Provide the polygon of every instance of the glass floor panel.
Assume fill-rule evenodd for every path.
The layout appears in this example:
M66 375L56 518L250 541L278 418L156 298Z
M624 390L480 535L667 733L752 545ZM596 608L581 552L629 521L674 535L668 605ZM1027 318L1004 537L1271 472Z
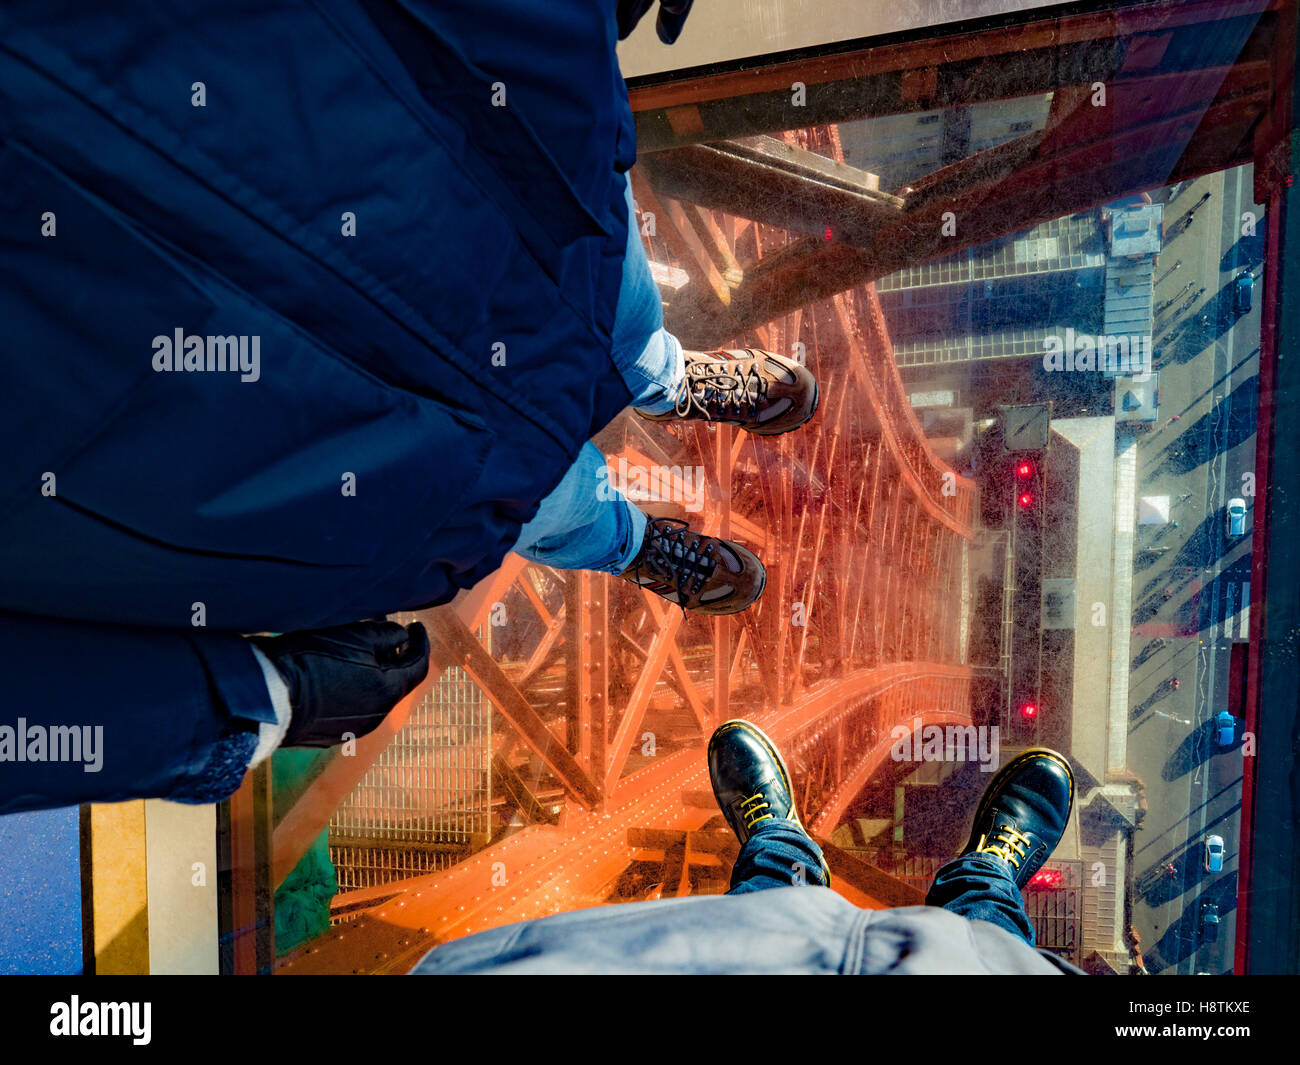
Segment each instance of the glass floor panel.
M500 571L452 604L420 615L436 641L431 679L380 730L337 754L283 753L230 804L228 835L257 871L230 891L231 966L293 972L405 971L433 944L509 922L587 906L725 891L737 847L711 795L704 747L717 724L741 716L761 725L787 757L805 824L826 850L839 892L873 909L920 902L936 869L964 845L976 802L994 770L1027 746L1048 745L1070 756L1079 793L1065 840L1025 893L1039 943L1092 972L1168 974L1241 971L1258 724L1258 605L1267 574L1252 562L1264 538L1258 422L1270 359L1284 168L1275 149L1291 81L1275 9L1166 4L1100 14L1039 13L633 83L641 154L632 176L638 224L671 330L690 349L762 348L796 357L820 382L819 413L801 432L768 439L710 423L652 423L626 411L598 437L612 484L646 509L749 546L768 568L763 599L735 618L692 616L613 576L552 570L510 555Z

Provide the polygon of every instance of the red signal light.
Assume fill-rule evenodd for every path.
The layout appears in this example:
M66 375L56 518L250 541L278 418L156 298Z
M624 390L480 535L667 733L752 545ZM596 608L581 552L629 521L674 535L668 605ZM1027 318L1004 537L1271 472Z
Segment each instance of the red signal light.
M1017 465L1016 470L1017 477L1024 479L1033 475L1034 467L1032 463L1028 461L1022 461Z
M1034 498L1031 492L1025 491L1018 496L1018 502L1020 506L1026 508L1032 505Z
M1031 702L1027 702L1021 705L1020 711L1021 716L1027 720L1033 720L1038 715L1038 709L1037 705Z

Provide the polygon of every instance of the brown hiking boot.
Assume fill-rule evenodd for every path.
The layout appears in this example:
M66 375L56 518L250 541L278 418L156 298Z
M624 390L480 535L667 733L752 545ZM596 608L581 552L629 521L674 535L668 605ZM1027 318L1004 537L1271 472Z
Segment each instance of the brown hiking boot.
M732 614L746 609L759 598L765 585L766 573L761 561L750 551L733 542L691 531L686 522L670 518L651 518L648 522L642 547L633 562L620 576L655 593L687 610L710 615Z
M749 348L703 352L685 351L685 374L676 397L675 409L665 414L638 413L649 420L660 421L679 419L716 421L735 424L756 435L778 435L798 428L812 417L818 405L818 387L815 377L807 368L788 358L758 349Z

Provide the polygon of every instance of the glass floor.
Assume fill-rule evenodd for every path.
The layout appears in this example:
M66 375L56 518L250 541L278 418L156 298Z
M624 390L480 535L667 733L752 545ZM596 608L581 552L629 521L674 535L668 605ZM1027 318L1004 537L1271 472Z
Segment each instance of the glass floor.
M1282 860L1252 849L1285 788L1285 721L1268 716L1271 650L1260 629L1285 552L1267 549L1286 524L1267 504L1296 470L1274 444L1289 424L1277 347L1294 47L1293 9L1263 2L1052 9L633 80L640 157L632 178L638 224L671 331L691 350L760 347L801 360L819 379L819 413L803 431L768 439L710 423L650 423L626 411L598 436L612 483L645 509L749 546L769 573L761 602L734 618L692 616L613 576L548 569L509 555L500 571L449 605L420 614L435 643L431 676L376 733L336 751L278 751L219 811L221 963L225 972L404 972L437 943L518 920L589 906L726 891L737 846L710 792L704 749L715 726L737 716L759 723L786 755L805 824L825 849L837 890L864 908L919 904L936 869L960 850L990 774L1025 747L1045 744L1070 756L1078 794L1065 840L1025 893L1039 943L1091 972L1177 974L1277 971L1297 947L1268 942L1273 909L1295 894Z

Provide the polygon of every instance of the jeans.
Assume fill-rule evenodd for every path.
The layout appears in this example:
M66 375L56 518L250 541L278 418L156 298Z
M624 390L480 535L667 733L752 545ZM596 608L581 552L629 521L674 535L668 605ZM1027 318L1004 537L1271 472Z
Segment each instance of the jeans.
M536 514L522 529L514 550L527 559L561 569L581 569L619 573L630 565L642 545L647 517L610 482L603 454L588 441L557 487L543 499ZM629 213L628 236L612 339L612 357L632 396L632 405L651 413L665 413L673 408L675 394L685 372L681 343L663 327L662 305L640 237L629 180L625 193Z
M970 853L945 864L938 872L924 903L946 909L967 919L988 921L1034 947L1034 930L1028 918L1022 896L1005 862L991 855ZM814 841L793 824L779 820L760 823L742 847L732 872L730 895L801 884L825 886L821 868L822 852Z
M926 898L926 904L943 908L972 920L982 920L998 926L1018 937L1032 947L1036 944L1034 930L1026 912L1023 895L1014 880L1008 865L999 858L986 854L967 854L947 863L938 872Z
M757 824L753 830L749 840L743 845L732 871L729 895L743 894L766 889L796 885L826 886L822 863L822 852L816 843L801 829L788 820L774 819Z

